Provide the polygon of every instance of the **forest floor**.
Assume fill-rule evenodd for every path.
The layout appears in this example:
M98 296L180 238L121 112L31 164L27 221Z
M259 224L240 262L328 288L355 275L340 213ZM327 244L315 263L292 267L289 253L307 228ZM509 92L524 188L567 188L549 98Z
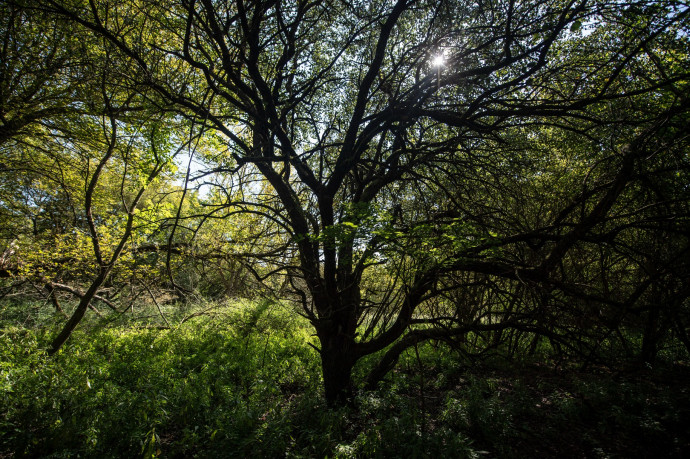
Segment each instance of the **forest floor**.
M442 345L426 345L404 355L377 391L359 392L353 407L328 410L322 396L318 356L306 343L314 339L308 325L285 310L260 303L246 303L241 307L209 309L188 322L170 317L171 329L160 329L156 323L87 321L58 355L48 358L44 351L62 319L37 315L27 318L27 309L0 308L0 458L13 457L426 457L444 458L525 457L690 458L690 366L678 361L620 371L599 367L554 366L546 354L517 359L498 354L475 362ZM376 356L359 364L356 376L360 380ZM189 310L178 317L190 317Z
M570 457L575 458L606 457L613 458L690 457L690 368L683 365L657 370L635 368L622 372L600 368L585 370L570 369L558 370L539 364L523 365L505 363L468 367L452 388L428 389L423 399L431 419L448 418L448 399L464 404L464 409L459 410L460 430L465 431L476 449L487 452L490 457ZM419 404L421 399L421 393L416 396Z

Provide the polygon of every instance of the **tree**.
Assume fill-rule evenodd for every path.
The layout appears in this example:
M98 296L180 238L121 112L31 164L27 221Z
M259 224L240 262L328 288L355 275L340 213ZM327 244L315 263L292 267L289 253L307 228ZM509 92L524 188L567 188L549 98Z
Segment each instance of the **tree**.
M3 24L2 125L0 148L3 156L0 186L0 207L3 211L3 236L12 242L14 266L2 266L6 273L23 278L47 293L58 311L63 314L55 292L65 292L77 298L78 305L51 346L50 353L58 351L81 320L94 299L117 308L101 291L104 284L127 272L133 277L134 256L140 248L132 246L133 239L144 240L153 227L150 208L155 207L155 189L161 178L175 171L174 158L194 140L196 129L166 113L146 91L123 84L122 76L128 74L127 61L113 59L113 46L98 37L76 33L60 16L46 16L24 5L3 3L2 8L8 12Z
M275 248L254 254L259 266L275 266L269 272L281 274L316 331L328 404L344 404L352 395L352 368L362 357L388 349L368 380L375 385L405 348L424 339L452 339L472 331L523 330L563 343L575 333L572 324L543 323L559 313L549 309L571 297L599 303L605 296L578 288L576 281L587 273L575 263L575 251L590 244L601 248L638 223L624 222L632 183L644 176L647 158L659 149L684 152L687 121L687 6L673 1L608 2L604 1L477 2L407 0L366 2L253 0L247 1L172 0L151 5L134 0L115 4L72 0L43 0L40 8L78 25L113 46L132 70L122 77L133 87L152 89L183 117L199 120L225 140L207 159L226 200L217 207L263 216ZM482 300L466 294L472 285L481 285L492 297ZM570 132L578 148L564 146L561 134ZM576 168L572 174L556 162L563 158ZM539 195L557 184L550 202ZM510 304L529 308L511 313ZM626 217L633 222L642 214L634 212ZM679 243L687 248L687 237L680 235ZM672 44L672 58L662 52Z

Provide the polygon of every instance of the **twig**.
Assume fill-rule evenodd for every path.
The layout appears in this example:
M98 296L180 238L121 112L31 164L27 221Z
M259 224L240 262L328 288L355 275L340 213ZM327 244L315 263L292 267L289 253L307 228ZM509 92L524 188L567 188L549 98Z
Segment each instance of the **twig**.
M155 305L156 306L161 317L166 324L168 328L170 328L170 324L167 319L164 315L158 302L152 292L148 286L144 281L140 279L140 283L142 284L149 294Z

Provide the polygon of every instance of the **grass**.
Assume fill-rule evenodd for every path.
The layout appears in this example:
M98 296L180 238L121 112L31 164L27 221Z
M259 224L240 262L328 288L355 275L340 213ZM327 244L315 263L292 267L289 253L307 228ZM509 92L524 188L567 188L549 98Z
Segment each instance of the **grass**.
M322 397L318 355L305 343L313 339L309 325L272 302L207 305L169 315L171 329L159 329L154 313L150 322L119 319L104 327L102 320L85 323L54 359L43 352L60 321L36 306L4 309L0 332L0 457L382 457L684 457L690 454L690 395L686 369L676 367L638 373L555 371L541 362L511 363L501 360L472 364L446 347L427 345L406 353L378 391L358 393L356 408L328 410ZM362 373L371 360L357 370Z

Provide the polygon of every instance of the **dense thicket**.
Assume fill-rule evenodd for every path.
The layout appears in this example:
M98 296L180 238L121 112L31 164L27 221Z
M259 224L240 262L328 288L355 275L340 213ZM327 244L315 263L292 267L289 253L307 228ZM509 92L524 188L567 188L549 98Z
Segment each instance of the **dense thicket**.
M48 350L57 352L90 308L99 302L121 313L144 299L159 304L199 294L207 297L273 295L291 303L314 327L327 401L340 405L353 397L353 369L367 355L379 359L355 383L375 387L394 366L402 352L423 341L445 342L473 357L497 348L520 354L548 346L558 358L611 366L625 360L653 364L662 347L689 347L689 165L688 6L680 1L424 1L240 1L84 2L80 0L4 1L2 5L1 142L0 196L3 296L43 294L59 312L63 293L80 299Z

